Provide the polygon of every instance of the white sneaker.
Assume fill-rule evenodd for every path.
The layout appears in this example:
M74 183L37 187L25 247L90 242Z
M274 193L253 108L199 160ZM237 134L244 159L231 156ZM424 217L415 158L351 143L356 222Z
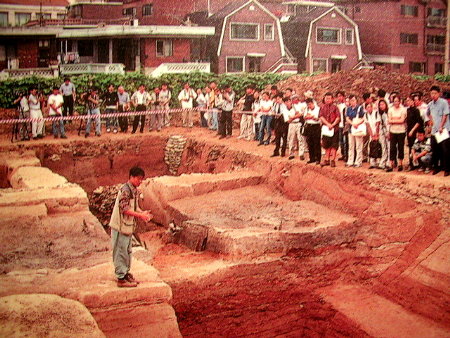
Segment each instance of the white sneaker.
M106 133L108 133L112 132L111 131L110 127L109 129L108 127L106 131L108 132Z

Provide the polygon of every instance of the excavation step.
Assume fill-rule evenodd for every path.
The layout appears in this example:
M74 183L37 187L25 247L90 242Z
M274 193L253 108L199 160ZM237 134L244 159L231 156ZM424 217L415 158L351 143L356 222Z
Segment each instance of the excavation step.
M259 184L262 180L262 176L260 173L249 171L235 171L216 174L195 173L193 174L183 174L179 176L163 176L152 179L155 190L158 190L165 201L170 201L178 199L201 195L216 191L222 191L235 189L248 186L254 186Z
M369 335L375 337L409 338L414 337L448 337L450 334L450 330L440 325L429 319L408 311L400 305L356 285L339 284L334 286L320 290L321 296L337 310L346 316Z
M48 293L79 301L87 307L95 319L100 329L109 337L124 337L128 336L141 337L181 337L179 331L175 312L169 304L172 297L171 288L161 280L157 270L141 261L134 259L132 270L135 277L141 282L136 288L118 288L113 274L114 269L112 263L101 264L90 268L81 269L75 268L61 271L44 269L36 270L13 271L0 278L0 296L13 294ZM130 333L134 330L134 335Z
M53 172L49 168L41 167L25 166L14 169L11 174L9 179L11 187L15 189L34 189L48 187L48 188L62 186L68 183L66 178Z
M243 187L259 185L263 179L262 174L251 171L234 171L225 173L213 174L205 174L201 173L189 174L184 174L180 176L162 176L145 180L141 185L140 189L143 193L143 198L142 205L144 209L151 210L154 217L154 221L167 227L173 219L173 215L168 212L168 203L174 200L192 197L209 193L215 191L225 191Z
M69 337L74 337L76 331L76 337L95 338L104 338L105 336L99 329L97 324L92 316L86 308L78 302L60 297L55 295L43 294L32 294L28 295L14 295L0 298L0 336L5 337L23 337L30 336L30 331L34 337L46 337L50 336Z
M170 202L169 206L176 223L181 225L180 241L192 249L197 250L208 250L220 253L258 255L267 253L284 252L291 249L311 249L317 246L330 245L337 245L350 241L355 231L351 226L355 220L353 216L337 211L326 208L311 201L291 201L264 185L259 185L231 190L214 192L207 194L178 200Z
M27 189L4 189L0 190L0 207L34 206L43 203L47 206L49 213L62 212L70 212L84 210L88 210L89 207L89 203L86 192L79 186L75 184L66 184L62 186L52 186L29 190Z
M14 152L9 151L5 151L0 154L0 187L3 188L9 187L9 181L11 173L16 169L22 167L26 166L31 167L40 167L41 165L40 160L36 156L34 151Z

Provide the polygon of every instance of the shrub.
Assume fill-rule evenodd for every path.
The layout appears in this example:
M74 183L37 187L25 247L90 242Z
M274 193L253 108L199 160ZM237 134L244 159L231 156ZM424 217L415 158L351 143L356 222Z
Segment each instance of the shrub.
M275 84L290 76L279 74L250 74L228 75L219 75L211 73L204 73L195 72L183 74L166 74L158 78L149 77L139 73L126 73L125 75L115 74L87 74L71 76L71 80L76 87L78 96L85 92L91 87L97 87L100 93L106 91L109 84L122 85L131 94L137 89L140 84L146 85L148 91L151 91L154 87L159 86L163 83L167 83L172 91L172 96L176 98L181 90L185 82L189 82L192 88L204 88L212 81L216 81L220 87L226 84L233 86L238 98L244 94L246 86L251 84L259 88L263 88L270 84ZM0 82L0 107L6 108L11 106L18 92L27 92L30 88L34 86L45 95L49 95L53 86L60 85L63 81L63 77L53 79L34 77L27 77L27 78L8 80ZM172 103L175 107L179 103L174 99Z

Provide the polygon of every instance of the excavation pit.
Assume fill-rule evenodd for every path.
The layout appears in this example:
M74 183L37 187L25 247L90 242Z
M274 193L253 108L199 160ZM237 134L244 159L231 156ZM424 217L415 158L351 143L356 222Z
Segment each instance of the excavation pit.
M102 331L108 336L128 336L134 332L144 335L155 317L165 323L163 333L180 331L183 336L357 336L409 336L415 332L438 336L448 335L450 324L446 315L448 306L448 207L450 186L443 178L402 173L389 174L352 169L309 166L295 160L269 158L271 149L240 140L219 141L203 131L174 129L151 135L117 136L86 140L77 138L57 142L41 141L21 147L3 145L3 153L33 152L39 161L62 180L55 187L47 187L45 170L6 168L2 177L9 187L0 191L0 208L2 216L2 261L6 263L0 282L3 296L17 293L48 292L85 301ZM143 166L148 178L143 182L144 206L151 207L159 224L166 226L172 221L183 229L176 239L178 244L165 242L165 229L156 232L144 227L139 235L148 243L149 251L135 251L136 273L144 279L144 289L116 293L111 268L108 237L88 209L87 196L99 186L109 186L125 182L131 165ZM179 161L176 176L172 176L164 160L168 138L182 133L187 140ZM42 180L26 179L30 173L42 172ZM378 314L375 321L366 320L371 308Z

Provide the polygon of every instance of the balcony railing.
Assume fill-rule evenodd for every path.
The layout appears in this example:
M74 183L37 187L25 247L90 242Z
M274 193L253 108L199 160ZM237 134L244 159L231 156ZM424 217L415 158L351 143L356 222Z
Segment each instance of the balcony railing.
M439 53L443 54L445 51L445 45L443 44L428 43L426 46L426 51L430 53Z
M428 16L427 19L427 26L430 27L446 27L447 19L447 17L433 16Z
M62 75L79 74L94 74L98 73L115 74L124 74L124 70L125 66L122 64L103 64L87 63L85 64L81 63L76 64L66 64L60 65L60 72Z
M157 77L161 76L162 74L179 73L201 72L208 73L210 72L210 63L194 63L164 63L158 66L151 74L152 76Z
M75 18L55 19L33 20L28 22L25 26L29 27L40 26L65 26L84 25L88 25L92 26L99 25L130 25L131 23L129 18L123 17L125 18L111 19L87 19Z
M0 77L1 80L8 79L17 79L25 77L33 76L51 78L58 76L58 70L56 66L52 67L46 68L31 68L5 69L1 72Z

